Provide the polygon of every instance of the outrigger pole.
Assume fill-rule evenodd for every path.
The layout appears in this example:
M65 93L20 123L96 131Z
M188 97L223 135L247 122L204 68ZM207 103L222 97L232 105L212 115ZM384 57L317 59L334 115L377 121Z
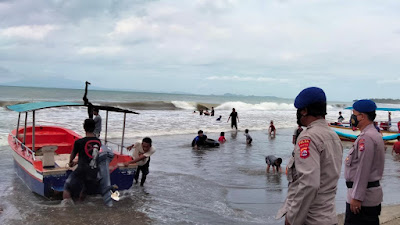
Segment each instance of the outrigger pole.
M93 105L89 100L87 97L88 89L88 85L90 85L90 82L86 81L85 84L85 92L83 97L84 105L88 107L88 114L89 118L93 118L93 108L96 108L100 110L104 110L106 111L106 115L105 134L105 143L107 143L108 121L108 115L109 111L116 112L123 112L124 114L123 128L122 132L121 149L120 151L122 155L123 149L125 132L126 124L126 114L129 113L135 114L139 114L139 113L125 109L109 106Z

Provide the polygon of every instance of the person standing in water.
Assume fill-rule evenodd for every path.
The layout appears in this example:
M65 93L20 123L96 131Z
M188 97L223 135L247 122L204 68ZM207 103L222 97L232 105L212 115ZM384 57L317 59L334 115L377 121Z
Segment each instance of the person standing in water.
M95 128L94 133L97 138L100 138L100 135L102 127L102 119L100 115L99 114L99 110L96 106L93 110L93 115L95 115L94 122L95 120Z
M235 108L232 108L232 111L227 121L228 123L231 117L232 117L231 122L231 126L232 130L234 125L237 131L238 128L237 127L237 124L239 121L238 113L236 112Z
M271 136L275 136L276 134L276 129L274 125L272 120L270 121L269 132L270 137Z
M150 156L155 152L155 148L153 147L152 146L152 141L149 137L145 137L141 142L139 141L134 144L133 144L126 149L130 151L134 146L135 149L133 153L133 160L130 161L125 163L125 166L128 166L130 164L136 163L138 166L134 176L135 183L138 183L139 175L140 172L142 172L142 176L140 184L140 186L143 186L146 180L147 175L149 174L149 170Z

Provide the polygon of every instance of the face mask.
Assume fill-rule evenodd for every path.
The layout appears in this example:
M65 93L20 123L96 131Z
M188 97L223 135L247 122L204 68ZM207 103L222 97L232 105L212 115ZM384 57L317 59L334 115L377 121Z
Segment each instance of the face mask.
M298 108L296 115L297 119L297 123L299 126L303 126L301 123L301 118L304 116L301 114L301 110L299 109Z
M357 121L357 116L353 114L351 116L351 122L352 126L357 127L357 126L359 123L358 119Z

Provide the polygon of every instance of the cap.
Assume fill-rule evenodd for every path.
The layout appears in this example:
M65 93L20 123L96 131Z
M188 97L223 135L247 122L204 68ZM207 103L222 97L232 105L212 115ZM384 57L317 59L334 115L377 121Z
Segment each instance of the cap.
M375 111L377 107L375 103L371 100L367 99L362 99L364 100L359 100L354 103L353 105L353 109L359 112L363 113Z
M301 91L297 96L295 100L294 105L297 109L302 109L306 107L311 104L316 103L326 103L326 96L324 92L321 88L315 87L310 87Z

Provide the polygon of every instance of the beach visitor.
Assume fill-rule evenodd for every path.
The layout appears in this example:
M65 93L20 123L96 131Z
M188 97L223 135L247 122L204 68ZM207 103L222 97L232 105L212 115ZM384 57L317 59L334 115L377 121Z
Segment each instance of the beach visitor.
M383 199L382 187L380 185L384 169L384 160L385 156L384 143L381 135L376 130L373 123L376 116L376 104L370 100L359 100L353 104L353 115L355 115L353 125L359 128L361 132L350 150L345 162L345 169L344 174L347 188L347 194L345 220L345 225L362 225L366 224L375 225L379 225L379 217L381 210L381 203Z
M199 146L204 146L205 144L206 139L207 141L207 136L205 135L204 134L202 130L199 130L198 132L198 136L195 137L192 142L192 147L197 148Z
M269 135L270 135L275 136L276 134L276 129L274 125L272 119L270 122L269 131ZM273 132L273 135L272 134Z
M297 141L297 139L300 134L303 130L303 129L299 124L298 126L295 130L293 136L292 143L295 145Z
M214 116L215 111L214 108L215 107L212 107L211 112L211 116Z
M337 224L338 222L335 207L335 198L342 162L343 149L342 144L337 134L328 126L328 122L325 119L327 105L325 93L322 89L315 87L310 87L301 91L295 99L294 105L297 109L297 124L308 128L299 134L298 140L287 167L287 176L289 183L287 197L284 204L278 212L276 219L286 215L285 222L286 225L306 225Z
M265 159L267 165L266 172L269 173L270 166L272 166L273 170L274 173L275 171L280 173L282 172L281 167L282 162L282 158L278 158L273 155L267 155Z
M220 114L219 118L216 119L216 121L221 121L222 116Z
M400 122L399 120L397 124L398 128L398 133L400 133Z
M339 111L338 123L342 123L344 120L344 116L343 118L342 113L343 112Z
M88 111L87 109L88 114L88 118L93 119L93 105L89 100L87 97L88 89L88 85L92 84L91 83L87 81L85 83L85 92L83 97L84 105L88 107Z
M228 123L231 117L232 117L231 122L231 126L232 130L234 125L237 131L237 128L238 130L237 125L238 121L239 123L239 118L237 113L235 109L236 108L232 108L232 111L227 121Z
M226 141L224 134L226 133L222 132L221 131L219 139L217 140L221 143L225 143Z
M102 119L100 115L99 114L99 110L96 106L93 110L93 115L95 115L94 122L95 120L95 128L94 133L97 138L100 138L100 136L102 125Z
M245 129L245 134L244 134L246 137L246 144L249 145L252 143L252 138L249 134L249 130L247 129Z
M392 153L392 155L394 151L396 154L400 154L400 136L397 136L397 140L394 144L393 146Z
M382 131L379 127L378 124L379 123L375 121L374 124L374 126L376 129L381 135L382 137L383 135Z
M151 138L147 137L145 137L141 142L139 141L126 148L130 151L134 146L135 149L133 153L133 160L124 163L126 167L130 164L136 163L137 165L137 169L134 176L135 183L138 183L139 175L140 171L142 174L140 185L141 186L143 186L146 180L146 178L149 173L150 156L155 152L155 148L153 147L152 146L152 142Z
M97 163L97 156L101 146L101 141L95 136L93 132L95 128L95 123L93 119L86 119L84 122L84 129L86 134L84 138L79 139L75 141L73 149L71 153L68 165L71 168L76 165L75 159L76 155L79 155L77 164L78 164L77 168L70 174L65 183L64 188L63 195L63 199L70 200L70 199L83 201L87 193L88 194L95 194L98 190L98 185L97 176L98 172Z
M389 125L388 130L389 130L391 126L391 112L388 112L388 127Z
M207 108L206 111L204 113L205 116L210 116L210 113Z

